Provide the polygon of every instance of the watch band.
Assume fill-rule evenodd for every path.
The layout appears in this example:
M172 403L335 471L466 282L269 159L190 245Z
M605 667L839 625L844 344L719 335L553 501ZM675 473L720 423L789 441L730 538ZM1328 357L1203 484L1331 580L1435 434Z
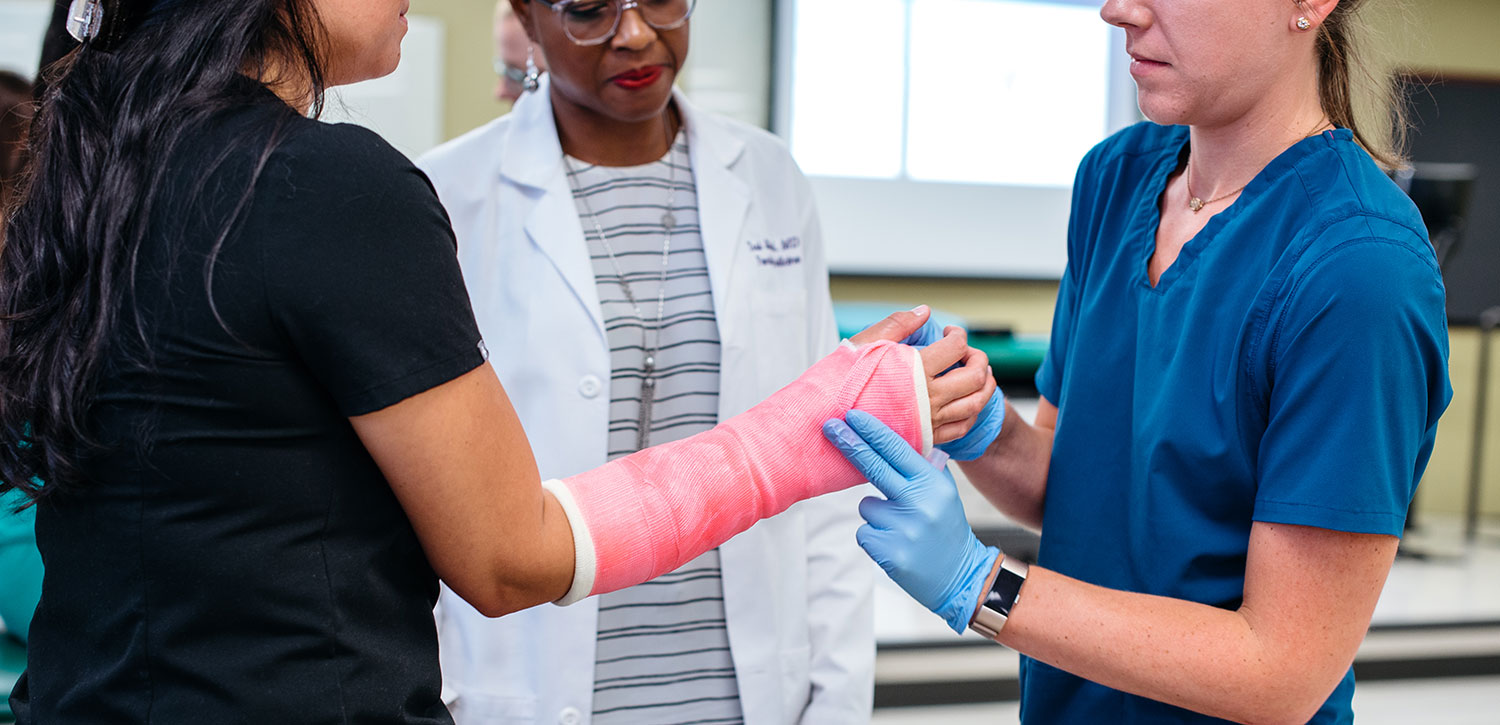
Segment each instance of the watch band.
M1021 588L1025 581L1030 567L1020 560L1002 554L1000 568L995 579L970 624L971 629L991 639L996 639L1018 601Z

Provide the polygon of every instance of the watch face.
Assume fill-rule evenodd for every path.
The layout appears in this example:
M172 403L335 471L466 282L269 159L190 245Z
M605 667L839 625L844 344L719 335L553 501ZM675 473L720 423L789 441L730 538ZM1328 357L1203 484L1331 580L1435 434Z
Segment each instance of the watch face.
M984 602L984 607L991 609L1008 617L1017 599L1022 585L1025 581L1025 577L1002 566Z

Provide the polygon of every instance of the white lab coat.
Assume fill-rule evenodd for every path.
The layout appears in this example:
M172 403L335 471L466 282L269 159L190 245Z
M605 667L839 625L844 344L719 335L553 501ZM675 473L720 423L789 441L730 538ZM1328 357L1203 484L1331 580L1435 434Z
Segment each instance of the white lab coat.
M606 463L610 362L588 249L566 175L546 85L521 99L510 114L434 150L418 162L433 180L458 235L460 257L475 313L495 367L525 427L543 478L565 477ZM679 92L697 188L703 238L721 341L720 420L742 412L795 378L836 344L824 251L810 187L779 139L752 127L694 109ZM721 553L728 634L746 722L750 725L868 723L873 686L872 567L855 542L859 489L800 504L723 544ZM445 687L461 723L587 723L592 699L597 598L564 608L546 605L495 620L486 619L446 589L438 613Z

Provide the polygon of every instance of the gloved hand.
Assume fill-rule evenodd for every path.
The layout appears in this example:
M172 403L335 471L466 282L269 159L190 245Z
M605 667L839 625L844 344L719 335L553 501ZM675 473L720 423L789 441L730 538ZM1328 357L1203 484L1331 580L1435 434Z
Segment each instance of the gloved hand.
M998 436L1003 426L1006 412L1006 399L1002 390L998 386L980 413L971 429L962 437L936 446L955 460L968 461L981 457L990 445Z
M899 586L943 619L956 632L963 633L977 608L981 591L1000 551L982 545L971 531L951 474L930 464L901 437L874 417L859 410L851 410L843 421L832 419L823 425L823 434L887 498L867 497L858 508L866 523L857 532L858 543Z
M1005 397L1001 389L997 388L970 429L964 436L956 440L935 445L955 460L968 461L980 458L1002 430L1006 410ZM900 343L921 349L942 339L943 329L931 317L917 330Z

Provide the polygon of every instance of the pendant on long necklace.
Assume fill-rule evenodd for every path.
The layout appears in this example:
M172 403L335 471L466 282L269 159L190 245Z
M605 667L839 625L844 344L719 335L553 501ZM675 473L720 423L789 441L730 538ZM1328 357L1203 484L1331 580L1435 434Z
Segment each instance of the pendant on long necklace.
M663 214L661 221L663 225L668 232L672 231L675 227L677 221L673 213L670 209Z
M648 355L644 362L644 374L641 387L637 450L642 450L649 447L651 418L652 407L654 403L655 387L656 383L654 375L655 362L654 357Z

